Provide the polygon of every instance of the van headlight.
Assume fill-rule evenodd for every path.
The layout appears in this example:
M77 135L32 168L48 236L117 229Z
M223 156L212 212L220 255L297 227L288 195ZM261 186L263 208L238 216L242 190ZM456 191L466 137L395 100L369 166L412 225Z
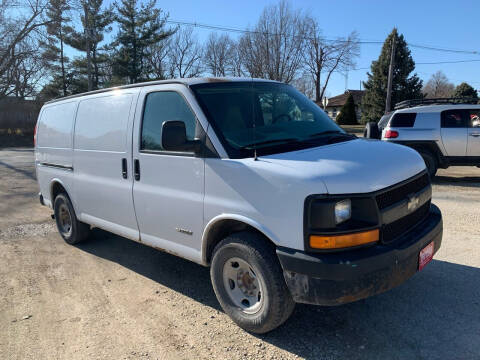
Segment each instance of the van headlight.
M379 229L380 225L377 204L374 196L369 194L349 195L345 196L339 195L320 195L310 195L305 199L304 218L304 233L305 249L308 251L326 251L350 248L377 242L380 237L380 233Z
M339 224L344 222L350 219L351 217L352 212L351 210L352 208L350 199L346 199L336 203L334 209L335 216L335 220L336 224Z

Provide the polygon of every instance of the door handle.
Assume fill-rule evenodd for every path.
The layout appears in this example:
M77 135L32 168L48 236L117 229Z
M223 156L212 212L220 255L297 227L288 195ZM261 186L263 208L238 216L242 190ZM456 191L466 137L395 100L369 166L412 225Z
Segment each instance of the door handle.
M140 179L140 164L138 159L135 159L134 162L134 176L135 180L139 181Z
M125 179L127 179L128 175L127 168L127 160L126 158L122 158L122 177Z
M480 133L470 133L469 135L473 137L479 137L480 135Z

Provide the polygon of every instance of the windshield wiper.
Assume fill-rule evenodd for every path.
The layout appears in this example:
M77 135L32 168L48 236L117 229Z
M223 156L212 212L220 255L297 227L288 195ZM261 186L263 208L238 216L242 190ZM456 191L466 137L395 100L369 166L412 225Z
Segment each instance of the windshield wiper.
M258 147L259 146L269 145L279 143L290 143L299 142L299 139L295 138L284 138L282 139L274 139L257 142L245 145L240 147L240 149L253 149Z
M309 137L315 137L331 135L336 135L346 137L356 137L355 135L346 133L339 130L328 130L326 131L320 132L309 135Z

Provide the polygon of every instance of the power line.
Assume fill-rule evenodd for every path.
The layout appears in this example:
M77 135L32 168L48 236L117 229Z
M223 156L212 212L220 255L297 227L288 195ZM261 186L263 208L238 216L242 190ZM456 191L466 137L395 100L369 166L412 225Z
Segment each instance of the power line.
M289 35L259 31L244 29L229 27L215 25L202 23L182 21L176 20L168 20L165 22L172 24L183 26L189 26L206 29L237 33L256 34L261 34L269 36L284 36L293 38L306 39L312 39L309 37L303 36ZM365 44L381 44L384 42L380 41L361 40L356 43ZM339 42L348 42L348 40L323 38L323 40L330 42L338 41Z
M446 64L466 63L475 62L480 62L480 59L472 59L468 60L463 60L449 61L429 62L417 62L416 61L415 66L420 65L427 65ZM362 67L358 68L350 69L348 70L350 71L367 70L371 68L369 67Z
M472 60L467 60L449 61L431 62L415 63L415 65L425 65L442 64L448 64L461 63L476 62L480 62L480 59L470 59Z
M429 50L444 52L457 53L461 53L479 55L480 53L479 51L452 49L444 48L418 44L406 43L411 47L418 48L422 49Z
M230 27L194 22L183 21L177 20L168 20L165 22L172 24L183 26L189 26L206 29L237 33L258 34L262 34L272 36L287 36L286 34L271 33L252 30ZM443 52L456 53L460 53L476 55L480 55L480 51L456 49L419 44L407 43L408 46L421 49ZM383 44L385 41L377 40L360 40L356 43L363 44ZM332 42L336 41L340 42L344 41L345 42L349 40L324 38L325 41ZM288 35L289 37L298 38L309 39L309 37L301 36Z

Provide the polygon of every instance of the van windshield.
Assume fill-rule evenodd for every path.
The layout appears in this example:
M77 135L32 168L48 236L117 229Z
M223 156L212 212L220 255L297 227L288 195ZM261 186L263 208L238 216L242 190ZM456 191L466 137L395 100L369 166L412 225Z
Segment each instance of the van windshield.
M316 105L293 87L282 83L247 81L243 82L221 82L201 84L191 86L199 103L230 157L235 158L251 157L255 148L259 155L264 155L301 149L323 145L335 142L350 140L354 137L347 134Z

